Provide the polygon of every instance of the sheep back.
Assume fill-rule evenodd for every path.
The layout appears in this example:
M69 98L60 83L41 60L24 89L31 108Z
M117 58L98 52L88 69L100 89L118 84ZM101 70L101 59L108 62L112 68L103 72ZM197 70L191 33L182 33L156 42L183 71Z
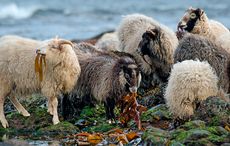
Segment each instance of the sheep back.
M20 37L16 36L5 36L0 38L0 42L1 50L0 48L1 55L0 70L0 77L4 76L4 80L9 84L4 85L11 90L11 94L22 95L26 94L30 94L42 91L46 96L54 96L58 94L62 91L70 91L73 87L77 79L80 74L80 66L77 57L74 52L71 46L62 44L62 53L58 52L56 54L51 52L50 47L57 45L56 40L42 41L38 41ZM44 80L40 83L35 72L34 65L34 61L36 57L36 49L46 49L46 60L47 66L45 69ZM62 62L61 65L57 63Z
M229 54L224 49L217 45L212 41L205 37L194 34L186 34L182 40L180 42L174 54L174 61L175 63L184 61L185 60L194 60L198 59L201 61L206 61L213 67L216 72L217 76L219 77L219 81L218 85L226 92L230 91L229 90Z
M165 95L166 102L168 106L170 111L174 114L175 117L183 118L187 118L192 115L193 115L195 106L196 106L196 102L198 102L205 99L210 96L216 96L218 93L218 88L217 84L218 82L218 78L215 73L215 72L209 64L210 63L204 62L200 62L198 59L197 61L191 60L185 60L185 61L174 64L170 75L168 84L166 88Z

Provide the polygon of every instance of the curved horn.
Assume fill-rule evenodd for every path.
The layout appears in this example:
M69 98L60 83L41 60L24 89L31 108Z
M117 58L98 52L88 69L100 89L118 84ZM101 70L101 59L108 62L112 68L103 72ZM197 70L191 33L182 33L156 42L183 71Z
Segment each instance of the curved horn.
M59 40L58 42L58 46L62 45L63 44L68 44L72 47L73 47L73 43L71 41L65 40Z

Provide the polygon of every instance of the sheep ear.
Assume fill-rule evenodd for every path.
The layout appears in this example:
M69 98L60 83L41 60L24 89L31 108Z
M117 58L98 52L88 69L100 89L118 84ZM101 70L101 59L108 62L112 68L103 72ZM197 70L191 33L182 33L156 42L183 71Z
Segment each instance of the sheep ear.
M158 30L156 29L150 29L152 30L147 30L146 33L147 36L151 38L156 38L156 37L158 34Z
M202 15L203 15L204 11L202 9L198 8L196 10L197 14L198 12L199 20Z

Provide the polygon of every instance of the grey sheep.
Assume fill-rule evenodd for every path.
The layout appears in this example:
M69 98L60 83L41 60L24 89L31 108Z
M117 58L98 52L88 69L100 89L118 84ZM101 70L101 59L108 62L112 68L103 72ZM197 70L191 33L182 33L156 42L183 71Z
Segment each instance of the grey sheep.
M184 61L185 60L193 60L198 59L201 61L207 61L214 69L219 79L218 86L222 88L226 93L229 93L229 82L230 76L229 78L230 72L230 60L228 52L220 46L215 43L209 39L205 37L199 35L193 34L186 34L183 38L179 43L178 47L175 52L174 57L174 61L175 63Z
M64 100L63 109L65 109L69 106L66 100L68 100L73 103L74 100L90 101L93 99L100 102L103 102L106 110L106 115L107 119L111 121L115 118L114 111L113 111L118 100L124 96L131 92L137 92L140 83L141 77L138 66L135 61L131 56L121 52L117 53L100 51L96 50L97 51L91 51L95 49L92 45L88 45L88 49L86 43L81 44L77 44L75 47L76 53L79 59L80 64L81 68L81 74L77 83L72 93L68 96L64 96ZM68 117L68 111L63 111L64 117ZM89 50L87 51L81 51L83 50ZM70 105L73 107L74 109L74 105Z

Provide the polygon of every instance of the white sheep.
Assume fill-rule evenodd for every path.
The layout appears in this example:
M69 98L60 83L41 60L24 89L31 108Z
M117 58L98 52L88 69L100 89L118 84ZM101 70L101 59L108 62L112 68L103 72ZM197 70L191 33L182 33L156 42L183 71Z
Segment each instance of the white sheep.
M153 73L153 76L166 81L168 76L171 69L171 65L173 64L173 53L176 48L178 44L178 40L174 32L167 27L151 18L144 15L138 14L131 14L133 15L128 15L124 17L117 30L118 38L120 42L120 48L125 52L132 54L135 58L141 69L142 73L148 76Z
M179 31L184 30L194 34L198 34L209 38L212 40L216 41L217 39L217 38L226 33L229 33L229 31L224 25L217 21L209 19L203 9L197 8L197 9L190 7L183 16L178 24L178 27Z
M230 54L230 33L226 33L222 35L216 40L217 44L218 44L223 48Z
M172 112L175 117L178 117L182 119L187 118L188 118L193 115L195 108L197 102L204 100L210 96L224 96L223 90L219 90L219 89L217 85L218 81L218 77L216 76L215 72L209 64L210 63L204 62L200 62L198 59L197 61L191 60L185 60L185 61L174 64L170 75L168 85L167 85L164 97L168 106L170 111Z
M118 37L116 32L109 32L111 33L106 33L99 39L95 45L98 48L102 50L111 51L117 51L121 50L119 48L119 42Z
M0 38L0 106L0 120L4 128L9 126L7 121L5 118L3 107L5 98L9 97L11 101L19 112L24 116L28 116L30 115L18 101L16 97L40 92L48 98L48 111L53 117L53 123L55 124L59 123L57 108L58 104L57 95L63 92L67 92L71 91L75 84L80 74L80 66L78 62L78 59L72 47L73 46L71 42L66 40L57 39L53 39L45 41L38 41L24 38L16 36L5 36ZM34 72L39 68L39 73ZM38 66L36 65L41 64Z

